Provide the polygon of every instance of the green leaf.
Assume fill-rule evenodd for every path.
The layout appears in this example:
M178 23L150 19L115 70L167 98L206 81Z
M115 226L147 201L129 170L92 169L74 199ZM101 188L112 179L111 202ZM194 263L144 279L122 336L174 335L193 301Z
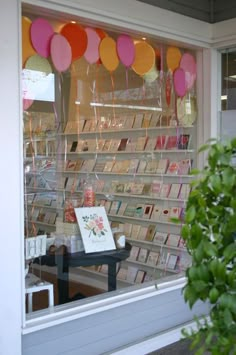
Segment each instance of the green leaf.
M185 215L185 219L186 223L190 223L194 220L196 213L196 211L195 206L190 206L187 210Z
M199 278L198 268L194 266L193 266L189 268L188 271L188 276L191 281L198 280Z
M233 318L231 313L229 309L227 307L224 311L224 323L228 329L228 327L230 327L233 321Z
M235 148L236 150L236 138L234 138L231 140L231 144L232 148Z
M205 282L201 280L195 280L193 283L193 285L197 293L200 293L208 287L208 284Z
M205 144L203 145L199 148L198 153L208 150L210 147L210 145L209 144Z
M196 262L200 264L202 261L204 257L204 252L203 243L201 242L198 246L193 252L193 258Z
M187 225L183 225L182 229L181 230L181 236L185 239L187 239L190 233L190 230L188 226Z
M185 301L189 303L190 308L192 308L195 303L198 299L198 296L194 288L189 285L187 285L184 290L184 297Z
M215 190L217 192L221 192L221 190L222 186L220 177L217 175L213 175L209 177L209 182L212 188L212 190Z
M209 295L209 299L212 304L216 303L217 299L218 301L219 296L219 292L217 288L215 287L214 287L210 290Z
M204 244L204 251L207 256L211 256L212 257L217 256L218 253L216 245L212 244L214 243L204 241L203 246Z
M224 184L227 188L228 189L232 189L232 188L235 183L235 176L233 172L233 169L229 167L225 168L222 174L222 179Z
M190 171L190 175L198 175L202 172L198 169L193 169Z
M232 243L226 247L223 254L227 262L232 260L235 256L236 258L236 243L234 243L236 242Z
M198 268L198 274L200 279L206 282L209 282L210 276L209 269L208 265L202 264L200 264Z

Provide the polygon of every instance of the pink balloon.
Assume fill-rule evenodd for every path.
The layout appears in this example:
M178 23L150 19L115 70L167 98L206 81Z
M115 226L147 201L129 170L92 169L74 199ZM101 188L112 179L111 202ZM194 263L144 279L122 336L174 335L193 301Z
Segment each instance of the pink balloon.
M184 53L181 59L180 64L180 68L184 69L185 75L186 89L189 90L192 88L196 79L196 63L194 57L189 53Z
M183 69L181 68L177 68L174 72L173 76L174 86L175 91L178 96L181 97L185 96L186 92L185 75L185 73Z
M101 39L96 30L87 27L86 29L85 27L85 31L87 35L88 41L86 50L84 54L85 59L91 64L96 63L99 59L100 58L99 53L99 46Z
M130 67L133 63L135 58L135 47L133 41L133 39L128 35L122 34L124 35L120 35L117 40L117 53L120 60L126 67Z
M38 18L32 22L30 29L31 38L32 44L37 53L43 57L47 58L49 56L50 52L50 42L52 37L54 33L53 27L51 25L47 20L40 18Z
M63 72L67 70L69 67L71 63L72 59L72 52L71 47L69 43L65 37L59 34L54 34L54 35L51 41L51 58L54 66L59 72Z
M31 99L23 99L23 110L25 111L33 104L33 100Z

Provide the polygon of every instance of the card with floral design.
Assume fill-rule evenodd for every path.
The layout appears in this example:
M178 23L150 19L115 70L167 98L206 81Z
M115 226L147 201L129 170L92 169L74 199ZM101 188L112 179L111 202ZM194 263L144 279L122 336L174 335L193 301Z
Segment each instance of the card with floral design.
M116 249L116 248L109 222L107 216L106 212L104 207L83 207L81 208L75 208L75 211L81 234L85 250L85 253L99 252Z

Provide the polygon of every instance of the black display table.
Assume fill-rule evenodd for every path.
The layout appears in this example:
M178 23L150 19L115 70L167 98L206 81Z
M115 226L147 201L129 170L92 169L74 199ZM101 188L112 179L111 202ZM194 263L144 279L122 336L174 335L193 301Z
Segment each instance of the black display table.
M127 242L125 248L110 251L84 254L86 252L78 252L73 254L56 252L55 255L46 255L35 259L33 263L50 266L57 266L57 276L58 298L59 304L62 304L71 301L69 298L69 268L73 267L99 265L108 264L108 291L116 290L116 264L123 260L127 259L130 255L131 245Z

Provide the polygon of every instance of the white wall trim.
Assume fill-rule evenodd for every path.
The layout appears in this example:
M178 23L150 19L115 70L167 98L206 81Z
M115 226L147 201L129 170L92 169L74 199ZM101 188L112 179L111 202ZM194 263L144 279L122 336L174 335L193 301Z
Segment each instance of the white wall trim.
M26 323L26 325L22 330L22 334L27 334L74 320L92 315L135 302L143 300L151 297L155 297L164 293L168 293L176 290L180 290L184 287L186 279L183 277L172 281L167 281L156 285L154 284L146 287L138 286L113 292L113 295L107 293L97 296L92 299L86 299L67 304L38 312L32 313Z
M146 4L138 2L134 0L96 0L96 3L92 0L72 0L68 1L60 0L24 0L25 4L37 6L48 9L45 15L48 14L48 10L58 11L68 15L70 19L77 16L88 20L91 22L99 22L105 26L112 25L120 29L124 28L130 31L134 31L141 34L145 33L156 36L161 39L176 41L176 44L186 44L204 48L212 47L217 49L235 46L236 42L236 19L232 19L213 24L211 24L163 9Z
M108 355L128 355L126 354L133 355L143 355L160 349L176 342L183 338L182 332L183 328L190 330L191 329L196 329L196 322L188 322L172 329L156 335L147 339L145 339L140 342L135 343L112 352Z
M208 47L211 40L211 25L203 21L197 20L159 8L132 0L96 0L96 2L92 0L72 0L68 1L60 0L56 1L50 0L26 0L24 3L48 9L45 16L50 9L56 11L63 12L63 15L70 14L70 18L78 16L92 21L96 21L106 25L113 26L136 32L142 34L146 33L161 38L179 42L183 45L186 44L201 47Z
M212 26L212 42L211 40L212 47L219 49L234 47L235 47L236 43L236 18L235 18L233 19L232 19L220 22L213 25Z

